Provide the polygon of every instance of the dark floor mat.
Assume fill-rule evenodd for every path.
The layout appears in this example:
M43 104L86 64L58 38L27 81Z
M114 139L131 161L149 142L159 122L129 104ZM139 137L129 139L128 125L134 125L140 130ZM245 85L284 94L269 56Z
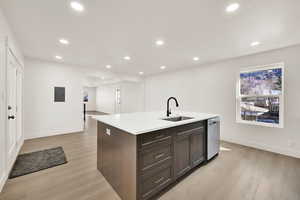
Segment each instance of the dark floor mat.
M22 154L18 156L13 168L10 174L9 178L13 178L21 176L35 172L53 167L67 163L66 157L64 151L62 147L55 147L57 148L45 149L47 150L38 151L30 153Z

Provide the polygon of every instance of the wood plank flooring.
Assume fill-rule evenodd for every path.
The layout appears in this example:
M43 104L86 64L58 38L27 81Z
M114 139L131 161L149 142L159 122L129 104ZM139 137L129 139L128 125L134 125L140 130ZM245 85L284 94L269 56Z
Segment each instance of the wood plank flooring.
M204 166L198 169L166 193L160 197L160 200L300 200L300 160L293 158L271 153L230 143L222 142L222 150L220 154L216 159ZM68 160L67 164L20 177L8 180L0 196L0 200L121 200L96 168L96 135L85 133L75 133L30 140L26 141L22 149L22 153L34 151L52 147L63 146Z

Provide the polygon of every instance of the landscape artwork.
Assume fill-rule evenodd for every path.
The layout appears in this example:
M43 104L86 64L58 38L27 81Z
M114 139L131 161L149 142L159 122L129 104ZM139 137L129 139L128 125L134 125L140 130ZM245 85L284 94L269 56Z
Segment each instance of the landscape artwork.
M242 96L261 95L281 95L282 89L282 68L272 68L274 69L269 69L256 71L241 73L240 74L240 93Z

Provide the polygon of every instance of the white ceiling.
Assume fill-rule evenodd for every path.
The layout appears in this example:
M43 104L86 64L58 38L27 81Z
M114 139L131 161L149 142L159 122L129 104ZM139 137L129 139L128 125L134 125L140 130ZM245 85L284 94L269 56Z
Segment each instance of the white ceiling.
M105 65L112 65L111 72L119 74L136 75L142 70L146 75L162 72L160 65L167 66L166 71L229 58L241 56L292 45L300 43L300 0L190 0L186 1L182 0L81 0L85 7L85 11L79 15L70 8L68 0L1 0L0 5L5 13L20 44L25 56L53 61L53 57L58 54L64 57L63 62L84 67L95 67L105 71ZM240 8L236 13L229 14L225 11L227 4L238 1ZM58 43L59 38L68 38L71 43L67 48ZM163 39L166 44L161 47L156 47L154 41L158 39ZM260 41L262 45L255 47L250 47L250 43L254 41ZM121 58L128 55L133 59L127 62ZM200 59L196 62L191 59L197 55Z

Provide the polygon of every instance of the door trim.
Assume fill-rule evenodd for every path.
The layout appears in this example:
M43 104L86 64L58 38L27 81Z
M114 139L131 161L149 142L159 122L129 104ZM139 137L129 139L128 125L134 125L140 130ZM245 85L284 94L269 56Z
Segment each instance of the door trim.
M2 69L3 66L3 74L4 72L3 81L3 85L0 91L1 91L1 98L3 98L3 103L2 105L4 109L2 114L0 115L4 115L3 121L4 129L3 127L4 133L3 137L4 143L4 167L3 172L0 172L0 192L1 192L8 178L11 169L17 157L17 156L15 156L12 162L8 164L9 160L8 155L7 155L9 146L8 148L7 140L8 140L7 134L8 126L7 128L8 121L8 117L7 119L8 113L7 109L8 105L7 97L8 91L8 83L7 85L8 79L7 75L8 67L8 58L9 54L14 58L16 63L17 63L17 70L21 72L21 83L23 86L23 74L24 66L20 61L9 44L9 40L7 36L0 38L0 43L1 47L0 48L3 48L0 53L4 55L0 55L2 58L3 56L3 62L0 63ZM22 93L17 95L21 98L20 106L17 110L21 110L21 126L20 128L22 136L16 148L16 155L19 153L24 142L24 125L23 121L24 117L23 110L23 89L21 88L22 89L18 92Z
M17 65L16 68L16 93L18 92L18 88L17 82L18 78L18 72L22 71L22 66L15 55L12 50L9 46L8 41L6 43L6 109L8 106L8 95L7 97L8 91L8 79L7 74L9 65L9 57L11 57ZM11 161L7 154L9 150L8 144L7 141L8 138L6 134L6 165L7 173L9 173L15 161L23 143L24 133L23 128L22 126L21 129L21 141L17 141L17 137L16 139L15 150L13 155L13 159ZM16 102L16 106L18 106L18 100L17 98L22 97L22 90L21 92L20 90L21 94L16 94ZM8 133L8 129L7 125L9 122L8 118L6 117L6 131L7 135ZM23 110L23 102L21 102L21 108L17 108L19 109L23 115L22 108ZM17 135L18 126L18 122L16 121L16 133ZM23 116L21 116L21 119L18 119L17 117L17 120L22 120L23 121ZM7 108L6 111L6 116L7 116L8 115ZM16 118L17 116L18 115L16 112ZM24 100L22 99L21 99L22 101ZM22 83L23 85L23 80ZM23 123L22 124L23 127Z

